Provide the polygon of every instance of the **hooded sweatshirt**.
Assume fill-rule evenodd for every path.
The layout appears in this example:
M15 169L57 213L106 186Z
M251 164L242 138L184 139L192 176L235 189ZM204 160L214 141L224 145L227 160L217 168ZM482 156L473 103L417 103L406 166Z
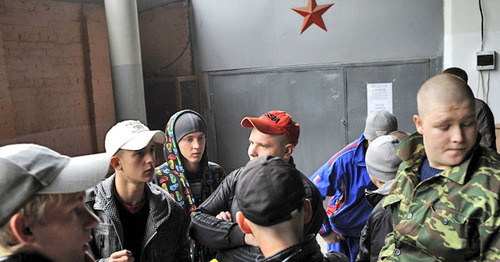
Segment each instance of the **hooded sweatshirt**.
M178 147L175 131L176 120L183 114L187 113L191 113L199 116L205 126L204 130L207 130L206 125L200 114L192 110L188 109L177 112L167 122L165 133L167 137L166 141L163 146L164 155L166 162L158 167L157 166L153 182L169 192L172 198L183 207L189 215L196 209L196 205L200 204L215 190L226 175L223 169L218 164L208 161L207 150L207 144L200 162L200 168L193 175L197 176L201 178L199 182L201 187L199 199L195 199L186 175L187 171L184 167L183 162L184 160Z

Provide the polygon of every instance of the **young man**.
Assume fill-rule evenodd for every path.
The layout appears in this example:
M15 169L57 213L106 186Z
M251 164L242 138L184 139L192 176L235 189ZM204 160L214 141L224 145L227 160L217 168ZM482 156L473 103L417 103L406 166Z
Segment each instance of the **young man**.
M366 224L362 230L360 240L360 246L358 255L356 259L357 262L367 261L376 262L380 251L383 246L386 235L393 230L392 217L389 209L382 208L382 201L388 194L396 175L399 166L402 161L396 154L396 148L400 141L409 135L400 131L395 131L399 133L392 132L388 135L378 137L372 142L367 150L365 159L367 168L370 178L377 188L377 190L366 192L365 196L367 200L373 208L373 210L368 219Z
M298 262L349 261L344 255L337 253L337 259L327 259L323 254L315 238L315 233L304 236L303 232L304 223L311 219L312 213L310 202L305 196L305 192L302 180L303 175L281 158L269 156L260 156L252 160L243 168L235 190L235 195L241 210L237 212L236 217L237 222L242 231L254 236L263 254L256 259L260 261L294 261Z
M379 136L388 134L393 131L397 130L397 122L396 117L387 111L381 111L371 112L366 120L364 133L355 141L349 144L337 153L314 173L310 178L318 188L323 197L329 196L327 214L330 221L325 221L324 225L320 233L327 243L327 250L341 252L354 261L357 255L359 247L359 239L363 228L372 210L372 208L364 197L365 189L375 190L376 188L371 181L366 169L365 158L365 153L371 142Z
M95 185L103 179L109 169L109 157L104 154L89 155L71 158L60 154L48 148L33 144L17 144L0 147L0 256L8 256L1 261L10 262L36 261L41 262L73 262L94 261L87 252L89 248L87 243L92 239L90 229L98 225L98 219L84 205L83 201L85 194L84 190Z
M394 225L394 231L388 234L384 247L380 253L379 259L389 261L498 261L500 246L499 226L500 156L494 150L478 145L474 101L474 96L466 83L457 77L449 74L439 74L429 79L422 85L417 94L418 115L413 116L417 132L401 142L398 148L398 155L403 161L399 169L391 191L383 203L383 207L391 206Z
M184 211L170 196L166 191L157 186L149 183L154 177L155 149L155 144L164 144L166 135L160 131L151 131L139 121L127 120L118 123L110 129L106 135L105 141L106 153L112 157L110 161L115 173L95 187L87 191L86 205L99 217L100 223L92 232L93 238L91 248L96 258L113 261L189 261L189 247L187 239L187 230L189 222L189 217Z
M229 174L222 182L215 192L202 204L194 211L190 232L192 237L206 247L218 250L217 257L219 261L253 261L261 253L252 234L245 233L240 229L235 221L236 213L239 209L238 203L234 199L234 191L241 172L241 167ZM270 111L257 118L245 117L240 124L246 128L252 128L249 140L248 157L252 159L264 155L273 155L283 158L294 167L292 154L298 142L300 127L289 114L283 111ZM306 194L306 198L311 199L312 209L312 220L304 225L304 235L317 234L326 216L319 191L306 177L302 175L302 181Z
M156 168L156 173L153 182L157 185L168 191L174 200L183 207L187 214L191 214L196 209L196 205L199 205L213 193L224 178L226 174L222 167L208 159L207 138L207 129L205 121L199 113L189 109L185 109L174 114L167 123L165 133L167 137L166 142L163 146L164 158L166 162ZM192 260L197 262L202 261L208 261L215 256L214 252L205 248L198 243L190 240Z

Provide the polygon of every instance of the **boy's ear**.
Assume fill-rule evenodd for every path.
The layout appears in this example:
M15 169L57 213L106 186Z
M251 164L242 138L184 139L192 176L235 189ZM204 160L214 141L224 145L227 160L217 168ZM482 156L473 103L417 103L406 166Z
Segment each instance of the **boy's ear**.
M422 120L421 116L417 115L415 115L414 114L413 119L417 132L422 135L423 135L424 132Z
M289 143L285 145L285 152L283 158L287 160L291 158L290 157L292 154L294 150L294 145L293 145Z
M246 219L240 210L236 214L236 219L237 223L242 231L247 234L251 234L252 232L248 224L247 222L246 224Z
M29 218L21 214L17 213L12 216L9 222L10 226L11 229L14 235L20 243L27 244L33 244L35 241L35 237L31 230Z
M110 162L111 166L115 169L121 169L121 166L119 157L116 155L115 155L111 157Z

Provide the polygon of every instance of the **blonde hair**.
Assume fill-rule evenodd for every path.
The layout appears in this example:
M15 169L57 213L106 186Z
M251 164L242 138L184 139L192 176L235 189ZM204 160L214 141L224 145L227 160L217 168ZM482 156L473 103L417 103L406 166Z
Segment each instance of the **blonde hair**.
M57 208L69 197L82 197L83 191L75 194L38 194L16 213L21 214L28 218L31 225L37 224L44 225L46 221L46 216L47 208ZM0 255L9 255L21 250L25 245L18 240L12 231L9 220L0 229Z

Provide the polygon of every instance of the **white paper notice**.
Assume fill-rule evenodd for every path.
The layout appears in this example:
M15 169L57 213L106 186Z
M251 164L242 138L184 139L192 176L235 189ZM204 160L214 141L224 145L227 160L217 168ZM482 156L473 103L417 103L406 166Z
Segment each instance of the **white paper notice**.
M392 85L392 83L376 83L374 84L367 84L367 113L369 114L374 111L385 110L393 113Z

